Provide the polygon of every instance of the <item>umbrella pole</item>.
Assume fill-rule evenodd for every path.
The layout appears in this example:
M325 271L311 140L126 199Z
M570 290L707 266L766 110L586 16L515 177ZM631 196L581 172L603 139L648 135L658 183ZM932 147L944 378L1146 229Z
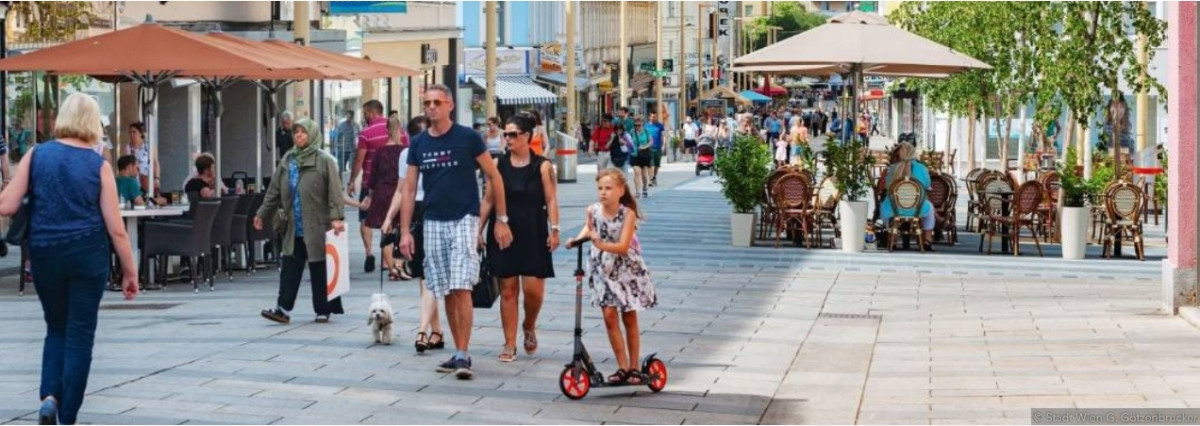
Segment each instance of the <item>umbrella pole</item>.
M255 182L254 187L256 191L261 191L262 164L262 140L263 133L261 127L256 134L256 143ZM255 117L261 118L262 114L262 90L256 92L256 113ZM262 119L256 119L255 121L257 125L262 126Z

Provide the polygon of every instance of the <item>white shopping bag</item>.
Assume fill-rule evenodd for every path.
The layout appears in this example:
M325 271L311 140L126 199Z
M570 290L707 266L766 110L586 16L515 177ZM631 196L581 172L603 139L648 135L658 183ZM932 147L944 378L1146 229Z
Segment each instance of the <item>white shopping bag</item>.
M326 232L325 237L326 279L326 291L328 300L332 300L348 292L350 288L348 253L348 233L343 231L339 234L332 230Z

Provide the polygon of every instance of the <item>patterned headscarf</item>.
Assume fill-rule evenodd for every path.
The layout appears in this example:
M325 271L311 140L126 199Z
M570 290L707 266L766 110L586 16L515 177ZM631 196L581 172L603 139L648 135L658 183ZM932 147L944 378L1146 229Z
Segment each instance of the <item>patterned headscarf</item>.
M300 165L310 165L323 147L323 136L317 124L310 119L306 118L297 119L293 127L293 131L297 128L302 128L308 137L308 143L303 147L296 145L291 150L292 155Z

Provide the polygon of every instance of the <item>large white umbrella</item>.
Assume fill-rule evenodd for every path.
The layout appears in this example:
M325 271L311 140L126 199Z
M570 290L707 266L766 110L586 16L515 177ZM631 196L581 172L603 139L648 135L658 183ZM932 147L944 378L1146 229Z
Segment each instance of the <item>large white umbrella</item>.
M805 75L826 75L839 71L853 73L856 91L861 85L861 76L865 74L893 76L940 77L973 69L991 69L989 65L945 46L889 24L883 17L877 14L855 11L836 16L826 24L801 33L759 50L735 59L733 71L752 71L770 74ZM854 114L857 115L857 101L853 105Z

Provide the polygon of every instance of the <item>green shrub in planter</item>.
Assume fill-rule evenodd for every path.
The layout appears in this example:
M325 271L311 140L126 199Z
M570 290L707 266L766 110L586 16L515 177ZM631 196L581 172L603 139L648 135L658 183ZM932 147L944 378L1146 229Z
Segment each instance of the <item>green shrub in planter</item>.
M718 153L715 164L716 170L719 175L723 194L731 203L736 213L753 213L755 208L763 199L763 189L769 175L772 156L766 145L753 136L739 134L731 148Z
M1076 166L1078 159L1077 153L1074 146L1069 146L1063 161L1059 163L1058 168L1060 186L1063 192L1063 207L1085 207L1094 197L1094 193L1091 181L1084 178L1078 171Z
M874 163L874 156L864 155L864 146L859 140L852 140L848 142L840 142L831 139L824 147L822 154L827 169L826 176L832 176L835 181L835 186L847 201L860 201L867 197L872 186L871 167Z

